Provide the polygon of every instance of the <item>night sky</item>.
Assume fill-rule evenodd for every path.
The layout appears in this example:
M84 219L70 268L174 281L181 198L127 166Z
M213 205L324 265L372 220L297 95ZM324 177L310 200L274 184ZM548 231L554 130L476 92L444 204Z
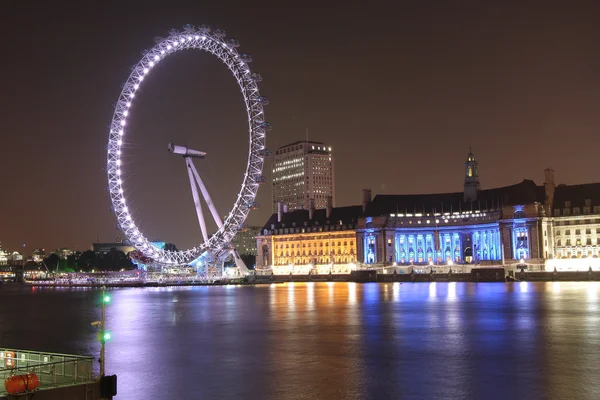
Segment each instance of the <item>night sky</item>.
M462 190L463 168L469 144L479 161L482 188L513 184L527 178L543 183L543 168L554 167L558 183L600 182L597 165L600 94L600 6L591 2L552 2L548 1L272 2L155 2L111 1L51 2L22 0L4 4L0 16L3 52L0 61L0 135L2 142L0 161L0 240L4 249L16 250L25 242L27 254L35 247L87 249L95 240L112 241L119 235L106 188L105 151L113 107L131 68L154 43L153 39L187 23L223 29L241 43L240 51L253 56L252 70L262 75L261 94L270 99L265 115L274 128L267 138L269 149L306 138L325 142L334 149L337 206L360 203L362 188L371 188L374 193L424 193ZM137 222L149 238L167 240L183 248L201 240L183 160L166 152L169 140L207 151L209 158L195 161L222 215L227 213L238 192L247 159L246 115L236 82L223 64L208 53L193 51L170 56L151 73L135 100L125 146L126 193ZM248 223L262 225L271 213L271 189L269 184L259 191L260 210L252 213Z

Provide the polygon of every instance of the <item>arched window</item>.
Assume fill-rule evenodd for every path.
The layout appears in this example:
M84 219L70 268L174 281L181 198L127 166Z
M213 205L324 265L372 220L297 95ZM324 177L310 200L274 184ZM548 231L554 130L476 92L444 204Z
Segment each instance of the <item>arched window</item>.
M517 210L519 211L515 211L514 215L514 219L520 219L525 218L525 212L521 210Z

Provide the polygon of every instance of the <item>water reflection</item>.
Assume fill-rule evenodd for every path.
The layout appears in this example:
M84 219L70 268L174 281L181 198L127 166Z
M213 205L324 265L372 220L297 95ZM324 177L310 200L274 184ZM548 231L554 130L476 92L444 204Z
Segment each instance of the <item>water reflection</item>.
M598 305L599 285L594 282L504 283L403 283L363 284L331 282L279 284L251 287L216 287L133 289L113 290L107 321L114 338L107 348L108 372L119 375L119 398L362 399L408 398L444 399L515 398L600 398L597 380L600 370L600 309ZM99 347L89 322L99 318L96 290L32 290L19 285L6 285L2 289L1 345L65 352L96 353ZM32 313L27 325L22 323L23 307Z
M346 284L347 289L348 293L347 292L348 303L351 304L355 304L357 300L356 291L357 293L356 283L351 282Z
M456 299L456 282L450 282L447 287L448 291L448 300L451 301L455 301Z
M397 302L399 299L400 283L396 282L394 282L392 287L393 299L394 302Z

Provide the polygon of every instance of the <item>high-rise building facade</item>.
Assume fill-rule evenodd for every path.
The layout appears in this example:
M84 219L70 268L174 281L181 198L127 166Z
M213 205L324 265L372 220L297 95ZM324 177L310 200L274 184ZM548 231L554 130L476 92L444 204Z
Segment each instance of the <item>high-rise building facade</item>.
M321 142L307 141L299 141L281 147L276 150L273 166L273 212L277 212L277 203L285 204L290 211L298 209L309 209L313 199L315 209L323 209L327 207L327 198L331 197L335 203L334 164L331 147Z
M259 233L261 227L255 226L248 226L239 231L233 239L232 242L238 252L241 256L246 255L257 256L256 237Z

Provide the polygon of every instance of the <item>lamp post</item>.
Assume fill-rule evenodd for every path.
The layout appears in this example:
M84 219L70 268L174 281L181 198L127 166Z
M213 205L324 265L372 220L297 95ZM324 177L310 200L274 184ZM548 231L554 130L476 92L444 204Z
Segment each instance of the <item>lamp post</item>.
M100 376L104 378L105 372L105 342L111 339L111 335L105 328L105 305L111 301L110 296L106 294L106 287L104 286L102 287L101 310L101 321L96 321L91 323L92 326L96 326L100 328L100 332L98 334L98 338L101 344L100 356L99 360L100 366Z

